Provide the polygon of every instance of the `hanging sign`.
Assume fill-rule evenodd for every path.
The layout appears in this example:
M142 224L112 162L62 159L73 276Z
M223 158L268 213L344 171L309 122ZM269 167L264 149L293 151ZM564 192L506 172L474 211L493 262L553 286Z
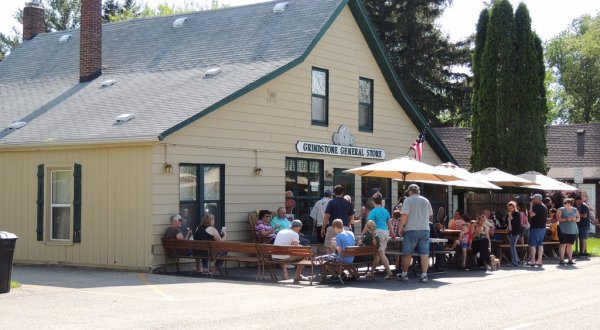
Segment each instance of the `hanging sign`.
M382 149L352 146L344 146L314 142L298 141L296 145L296 148L299 153L306 153L328 155L349 157L353 157L373 159L385 159L385 151Z

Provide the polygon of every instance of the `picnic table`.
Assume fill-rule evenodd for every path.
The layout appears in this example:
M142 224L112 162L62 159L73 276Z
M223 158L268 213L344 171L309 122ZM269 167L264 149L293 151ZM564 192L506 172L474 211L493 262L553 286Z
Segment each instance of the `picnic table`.
M432 264L435 265L436 263L436 258L443 254L444 259L446 254L454 254L454 251L449 251L442 249L436 252L436 243L447 243L449 239L443 238L429 238L430 248L429 252L429 256L432 260ZM385 253L389 255L403 256L402 250L402 246L401 244L398 251L393 251L387 250ZM429 272L429 274L441 274L447 272L447 267L440 271ZM394 240L390 240L390 241L402 243L404 238L399 236ZM417 258L420 254L413 252L410 255ZM413 272L417 272L414 269Z

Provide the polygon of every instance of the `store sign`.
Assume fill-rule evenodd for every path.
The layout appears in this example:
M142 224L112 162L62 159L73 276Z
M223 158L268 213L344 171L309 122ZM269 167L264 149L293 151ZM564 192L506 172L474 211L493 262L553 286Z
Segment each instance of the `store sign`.
M297 141L296 148L299 153L306 153L327 155L338 156L353 157L373 159L385 159L385 151L381 149L352 146L347 146L301 141Z

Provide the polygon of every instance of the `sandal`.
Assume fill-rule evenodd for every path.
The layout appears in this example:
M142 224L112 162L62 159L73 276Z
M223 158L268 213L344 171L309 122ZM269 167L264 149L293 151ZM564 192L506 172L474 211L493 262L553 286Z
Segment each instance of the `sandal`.
M388 273L384 278L385 280L389 280L393 279L393 275L392 273Z

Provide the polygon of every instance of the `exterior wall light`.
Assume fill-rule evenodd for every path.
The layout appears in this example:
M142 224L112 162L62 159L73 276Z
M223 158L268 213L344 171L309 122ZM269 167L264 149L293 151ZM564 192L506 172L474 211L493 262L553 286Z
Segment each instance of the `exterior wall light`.
M254 172L256 176L262 176L263 172L263 169L259 167L255 167Z

